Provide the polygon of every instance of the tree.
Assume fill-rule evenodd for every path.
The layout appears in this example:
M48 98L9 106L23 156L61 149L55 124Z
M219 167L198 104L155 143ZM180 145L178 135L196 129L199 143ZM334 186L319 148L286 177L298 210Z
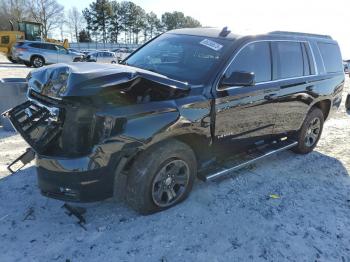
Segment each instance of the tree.
M83 26L83 18L81 14L76 7L73 7L69 10L68 15L68 26L70 30L70 31L74 33L74 36L77 42L79 42L79 30L80 32Z
M19 21L30 19L29 13L28 10L27 0L0 0L0 30L10 30L11 28L9 21L10 20L14 23L18 22Z
M185 19L183 26L183 27L188 28L190 28L201 27L201 23L197 20L193 18L190 16L186 16Z
M79 33L79 42L91 42L91 37L88 31L87 31L83 29L83 31L82 29Z
M147 13L145 18L144 35L144 40L147 41L148 39L152 39L154 35L155 35L160 31L161 23L156 14L152 12L148 13Z
M62 5L58 4L56 0L31 0L28 7L31 15L36 22L42 23L43 27L43 37L46 38L48 37L48 33L60 26L64 20L64 8Z
M123 28L122 17L122 11L120 3L119 3L116 1L112 1L111 4L111 10L110 27L111 35L110 33L111 40L112 42L117 43L118 43L118 38L122 31L124 27Z
M148 13L141 7L130 1L125 1L119 2L116 0L95 0L90 6L83 11L83 15L86 21L86 29L98 42L98 37L102 35L103 42L105 43L107 39L114 43L118 43L120 41L121 35L124 35L124 43L140 43L140 33L143 37L143 41L146 41L160 33L169 30L186 27L199 27L201 26L200 22L190 16L186 16L181 12L167 12L163 14L160 20L155 13L152 12Z
M111 5L109 1L107 0L96 0L96 2L92 2L87 10L86 8L83 13L85 18L86 19L88 24L88 28L92 31L96 33L102 32L102 37L103 43L106 43L107 39L107 30L109 27L111 15Z
M171 13L167 12L162 15L162 22L166 31L180 28L191 27L200 27L201 25L199 21L189 16L185 17L184 13L175 11Z
M139 40L139 34L141 30L145 27L145 18L146 14L144 10L139 6L135 5L132 5L131 14L131 30L133 34L133 43L134 43L138 44Z
M131 13L132 5L134 5L135 4L129 1L122 1L120 4L120 12L121 16L120 17L120 21L123 27L124 35L124 42L127 43L130 41L130 29L132 25L131 24ZM128 36L129 34L129 38Z

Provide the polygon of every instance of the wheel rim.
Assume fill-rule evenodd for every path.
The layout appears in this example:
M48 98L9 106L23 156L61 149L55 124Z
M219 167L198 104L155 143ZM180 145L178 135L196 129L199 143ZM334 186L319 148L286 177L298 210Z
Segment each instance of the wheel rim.
M182 197L185 192L188 185L190 174L190 170L186 162L180 159L176 159L168 162L161 168L156 175L153 182L152 189L152 198L155 204L161 207L167 207L175 203Z
M38 58L34 58L33 64L37 67L41 67L43 64L42 59L41 59L37 57Z
M309 147L313 146L316 142L319 136L321 128L321 122L319 118L315 117L310 123L308 128L306 132L305 139L305 144L308 148Z

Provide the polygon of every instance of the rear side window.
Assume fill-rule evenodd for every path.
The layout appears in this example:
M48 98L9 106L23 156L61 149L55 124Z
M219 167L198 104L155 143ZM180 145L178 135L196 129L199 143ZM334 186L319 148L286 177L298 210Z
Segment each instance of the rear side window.
M300 42L292 42L284 41L275 43L276 47L277 71L277 79L283 79L304 76L304 60L302 47Z
M2 36L1 39L1 44L9 44L10 40L9 36Z
M20 47L24 45L24 42L17 42L15 45L15 47Z
M256 83L270 81L272 73L270 44L267 42L258 42L256 43L252 43L247 46L240 51L229 67L226 73L228 75L236 71L251 72L255 73Z
M57 51L56 47L54 46L56 45L48 44L42 44L42 48L48 50Z
M334 44L326 43L318 43L318 47L319 49L324 63L325 69L327 73L342 72L343 70L341 54L338 45Z
M41 48L42 44L40 43L33 43L29 45L30 47L37 48Z

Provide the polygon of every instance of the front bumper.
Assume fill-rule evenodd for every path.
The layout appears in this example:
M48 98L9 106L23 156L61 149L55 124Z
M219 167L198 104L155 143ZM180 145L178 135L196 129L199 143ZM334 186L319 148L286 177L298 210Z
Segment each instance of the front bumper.
M115 171L121 158L119 153L113 154L100 151L88 156L77 158L60 158L37 155L36 159L36 163L38 180L38 184L42 194L48 197L66 201L77 202L90 202L103 200L113 196L113 189L115 175Z

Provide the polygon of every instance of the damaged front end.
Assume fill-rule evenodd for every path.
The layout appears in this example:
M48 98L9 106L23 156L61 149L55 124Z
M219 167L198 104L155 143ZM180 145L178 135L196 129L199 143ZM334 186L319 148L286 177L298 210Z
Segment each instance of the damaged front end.
M77 65L58 64L34 71L28 77L28 101L4 113L10 120L16 129L36 153L36 163L40 189L44 195L68 201L97 201L112 196L115 170L122 170L120 163L127 163L121 160L132 156L142 143L131 138L121 138L130 116L139 109L132 109L137 105L172 99L186 95L189 91L187 84L170 79L158 74L143 70L121 65L101 65L89 63L80 63Z

